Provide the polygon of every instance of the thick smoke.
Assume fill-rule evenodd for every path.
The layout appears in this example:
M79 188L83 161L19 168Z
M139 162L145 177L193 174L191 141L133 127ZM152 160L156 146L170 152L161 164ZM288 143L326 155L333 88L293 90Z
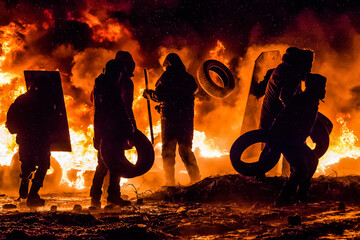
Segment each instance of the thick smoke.
M85 131L92 121L92 106L89 97L95 79L102 71L107 61L115 56L117 50L126 50L132 54L136 63L134 76L135 92L134 112L140 129L146 129L148 122L145 114L146 102L140 97L144 84L143 68L148 68L150 87L154 87L156 81L163 71L161 64L166 55L171 52L177 52L183 60L189 72L195 76L198 68L203 61L212 58L228 61L228 65L236 77L236 87L233 93L225 99L215 99L208 96L201 88L197 94L195 128L200 131L205 131L210 138L216 138L216 143L220 149L229 149L232 143L239 135L254 62L261 51L280 50L282 54L288 46L294 46L312 49L316 55L312 71L328 77L326 102L320 104L320 111L329 117L335 125L334 133L339 127L336 122L337 113L352 114L348 126L359 135L360 129L355 123L359 114L360 92L357 80L360 76L359 64L360 6L356 0L348 1L329 1L325 4L320 0L309 3L298 1L238 1L234 0L222 1L209 0L205 1L175 0L147 1L143 0L131 1L102 0L30 1L20 0L16 1L0 0L0 73L15 74L10 83L0 78L0 91L3 96L22 80L22 71L26 69L60 70L62 77L70 126ZM11 101L1 98L0 124L4 124L6 111ZM219 55L213 55L209 52L217 46L219 39L225 47ZM159 115L153 110L154 124L159 120ZM229 162L228 158L223 161Z

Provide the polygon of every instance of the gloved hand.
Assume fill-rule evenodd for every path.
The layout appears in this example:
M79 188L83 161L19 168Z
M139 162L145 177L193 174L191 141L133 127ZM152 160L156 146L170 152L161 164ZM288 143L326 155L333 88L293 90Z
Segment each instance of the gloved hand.
M143 97L149 100L151 100L158 101L156 100L155 91L150 89L145 89L143 93Z
M147 99L150 100L150 90L149 89L145 89L142 96Z

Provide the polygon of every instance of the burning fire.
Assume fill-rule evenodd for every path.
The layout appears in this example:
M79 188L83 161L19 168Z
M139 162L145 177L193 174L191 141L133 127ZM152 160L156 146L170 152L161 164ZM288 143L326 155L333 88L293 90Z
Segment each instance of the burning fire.
M133 31L125 25L114 18L110 18L102 11L85 11L80 14L67 12L67 19L84 23L91 29L91 38L92 44L85 49L77 49L68 42L60 43L55 42L52 50L45 55L39 50L40 46L33 46L36 39L46 35L47 31L53 29L56 24L53 10L43 10L44 19L38 24L26 24L20 21L14 21L5 26L0 26L0 91L2 95L0 102L0 166L9 165L13 156L17 149L14 136L9 133L5 127L6 112L10 105L18 96L26 91L22 75L22 70L41 69L45 66L50 70L59 68L69 76L68 80L63 80L63 84L73 152L51 152L62 168L63 172L62 184L79 189L83 189L85 185L84 172L95 170L97 163L97 152L92 145L93 125L91 125L92 107L87 99L92 87L94 77L99 74L109 57L114 57L117 50L129 50L133 54L137 67L134 75L134 111L140 130L144 129L150 140L149 128L146 129L148 119L144 110L145 102L141 95L144 87L144 80L139 67L145 65L144 49L140 48L140 43L134 37ZM228 161L228 152L221 149L219 142L229 137L227 144L229 149L233 135L238 135L241 122L241 113L244 103L242 97L246 80L252 78L245 76L240 70L238 75L241 82L240 93L235 97L219 101L206 99L200 97L196 99L195 127L193 145L193 151L203 158L224 158ZM208 52L207 45L205 56L199 47L190 46L192 42L185 41L189 46L182 46L165 45L157 48L160 61L170 52L177 51L185 65L193 71L200 64L199 60L204 57L218 60L230 67L231 60L235 57L241 60L239 64L244 64L246 59L235 56L229 57L232 53L227 50L221 41L217 41L216 46ZM341 131L338 138L334 131L331 136L331 144L329 150L320 161L319 171L322 171L345 157L356 158L360 157L360 150L354 145L357 139L353 131L349 130L343 117L338 117ZM154 121L154 133L157 142L155 148L161 148L160 136L161 126L158 115L153 115ZM162 72L161 67L154 65L154 69L149 70L150 81L159 77ZM126 151L126 157L135 163L137 158L135 149ZM272 46L266 45L262 46L256 45L261 51L278 49L280 45ZM75 180L71 180L67 174L72 169L77 170ZM321 61L322 67L331 69L333 65L327 65ZM210 139L206 136L217 136L223 133L221 137ZM254 59L251 59L251 67L246 68L252 71ZM23 58L30 58L25 60L18 60L19 56ZM288 45L282 44L283 49ZM169 37L168 41L174 41Z
M320 160L319 166L317 172L324 172L330 166L338 162L343 158L351 158L356 159L360 157L360 148L355 146L355 145L358 140L358 138L354 135L353 131L348 128L345 119L345 117L339 114L337 117L336 121L341 125L340 130L340 135L337 137L331 137L331 144L328 150L325 154ZM349 119L350 115L345 116Z
M210 50L210 58L213 59L217 60L221 62L228 67L229 67L229 60L225 55L225 47L222 42L218 40L217 42L217 46L212 50Z

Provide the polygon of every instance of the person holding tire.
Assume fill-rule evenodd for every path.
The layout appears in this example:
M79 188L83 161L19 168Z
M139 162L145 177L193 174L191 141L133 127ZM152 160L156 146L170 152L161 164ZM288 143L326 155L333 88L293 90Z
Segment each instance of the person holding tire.
M171 186L175 185L175 156L176 146L178 143L180 157L184 163L190 178L192 184L200 179L200 173L192 147L193 134L194 128L193 124L194 114L194 106L195 94L197 90L197 85L193 76L187 73L184 65L178 55L174 53L169 53L165 59L163 65L167 69L157 81L155 90L145 90L143 95L145 98L160 102L160 107L159 109L161 116L162 152L163 166L165 174L166 185Z
M282 63L278 65L272 73L266 87L264 99L261 110L260 125L261 129L269 130L273 122L277 115L290 100L295 95L301 92L301 82L305 79L305 75L311 71L314 55L313 51L300 49L296 47L289 47L286 51L282 58Z
M319 101L325 99L325 94L326 78L318 74L307 74L305 83L306 87L305 91L292 98L276 118L269 131L269 135L267 144L271 150L282 153L290 164L291 170L291 174L289 179L285 184L276 202L279 205L286 205L292 203L294 199L302 201L306 200L308 191L310 186L310 180L315 172L318 164L318 156L306 145L306 138L309 137L315 123L318 113L318 109Z
M286 51L282 58L282 62L273 70L266 86L265 94L261 110L260 123L260 128L266 131L268 131L277 115L291 99L295 95L301 92L301 82L305 79L305 75L311 71L314 55L313 51L300 49L296 47L289 47ZM272 151L266 145L261 154L261 158L265 159L267 156L270 160L274 158L279 159L281 153ZM265 178L265 172L257 177L261 179ZM283 169L287 166L289 165L283 162Z
M124 170L128 161L125 156L125 150L130 148L128 140L137 130L135 119L132 109L134 85L131 79L135 68L135 64L130 53L121 51L123 56L122 60L118 59L114 59L107 62L105 70L105 74L101 74L95 81L93 96L95 109L94 122L94 145L98 152L98 163L93 180L92 186L90 190L91 201L91 205L95 207L100 207L101 203L102 187L104 179L109 169L110 177L107 201L110 204L124 206L130 204L130 201L122 200L120 190L120 181L121 175L118 171L120 165L124 166Z

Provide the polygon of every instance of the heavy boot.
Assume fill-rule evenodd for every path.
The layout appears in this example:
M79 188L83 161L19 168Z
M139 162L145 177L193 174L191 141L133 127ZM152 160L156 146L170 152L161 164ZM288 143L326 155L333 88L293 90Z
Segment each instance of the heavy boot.
M119 182L120 184L120 176L119 176L115 173L110 171L110 177L109 181L108 194L107 201L108 205L109 205L127 206L131 204L131 202L126 200L124 200L121 198L120 187Z
M95 197L91 197L91 206L97 208L101 208L101 203L100 198Z
M115 195L110 195L107 197L107 201L108 205L126 206L131 205L131 202L127 200L123 200L120 195L114 196Z
M311 199L309 199L309 194L308 194L310 187L310 180L306 181L305 181L301 184L299 186L296 196L295 196L297 200L303 203L307 202Z
M200 180L201 178L198 166L196 160L195 156L191 149L191 146L186 145L182 144L179 144L179 153L182 160L183 161L189 175L190 179L190 183L193 184Z
M30 191L28 195L27 202L27 206L36 207L44 206L45 204L45 200L44 200L39 196L38 192L42 185L38 182L33 180L32 183L32 187L31 185Z
M93 179L93 183L90 190L91 204L92 207L100 208L101 207L101 203L102 189L103 182L107 172L107 168L106 167L104 172L101 168L100 164L99 164L96 169L95 174Z
M275 202L275 206L280 207L286 206L294 204L294 196L297 190L298 185L294 183L291 178L290 178L285 184Z
M166 184L166 186L175 186L175 169L174 164L175 166L175 161L171 158L163 158L163 166L165 178Z

